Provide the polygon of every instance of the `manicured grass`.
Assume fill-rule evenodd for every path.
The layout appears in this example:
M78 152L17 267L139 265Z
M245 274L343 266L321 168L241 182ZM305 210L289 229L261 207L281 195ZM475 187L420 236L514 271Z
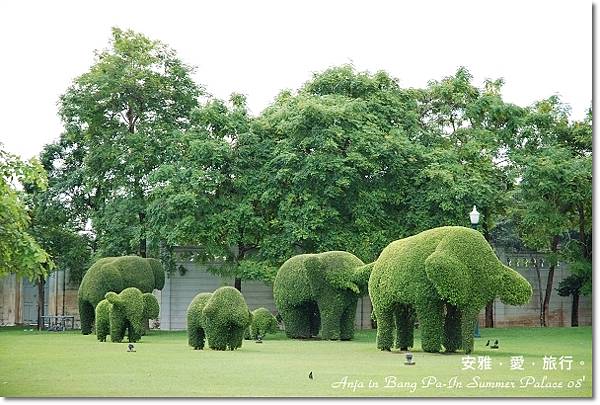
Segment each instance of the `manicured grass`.
M473 354L475 370L462 371L464 354L430 354L421 352L418 338L414 352L415 366L406 366L404 353L378 351L375 346L375 331L359 331L354 341L348 342L288 340L283 334L268 335L263 344L248 341L237 351L216 352L211 350L195 351L187 346L186 332L152 332L136 345L136 353L127 353L127 344L99 343L93 335L83 336L77 331L59 333L25 331L21 328L0 328L0 396L17 397L60 396L168 396L248 397L253 396L436 396L444 397L461 396L592 396L592 331L590 327L576 328L534 328L482 329ZM544 356L572 356L572 370L563 369L543 370ZM515 388L468 388L477 376L480 382L514 384ZM524 371L510 370L511 356L524 356ZM490 356L492 370L477 370L479 356ZM498 339L500 348L495 351L484 346L488 339ZM544 383L562 384L562 388L544 388ZM534 378L539 385L520 386ZM434 379L445 386L426 385ZM579 379L583 379L581 386L569 388ZM354 388L348 384L356 381L362 382ZM370 381L380 386L369 388ZM307 378L312 370L314 379Z

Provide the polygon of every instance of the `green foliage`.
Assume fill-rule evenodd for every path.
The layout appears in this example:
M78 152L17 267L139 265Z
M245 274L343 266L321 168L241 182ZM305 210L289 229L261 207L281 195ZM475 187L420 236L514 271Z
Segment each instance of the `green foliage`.
M144 321L148 319L145 316L145 301L143 293L138 289L134 287L130 287L125 289L118 294L111 292L106 293L105 298L110 304L109 313L111 342L121 342L127 333L129 342L136 342L140 340L144 332Z
M233 287L226 286L218 289L211 293L199 293L192 301L188 307L187 313L188 327L188 343L195 349L203 349L206 338L209 348L216 350L234 350L242 346L244 335L251 321L251 314L241 293Z
M242 95L233 94L228 103L215 99L210 99L191 113L189 130L181 132L181 139L173 154L176 158L161 165L150 180L155 184L151 196L149 224L154 237L165 241L170 245L202 245L202 251L196 255L196 260L209 264L217 258L220 263L225 258L223 265L209 266L209 270L219 275L235 277L239 279L271 281L278 267L256 257L257 249L266 233L268 219L264 205L260 202L262 178L268 175L265 168L263 155L270 149L250 131L250 119L248 115L245 99Z
M461 347L468 353L473 349L472 338L476 316L486 303L499 296L503 302L513 305L521 305L528 302L532 294L532 288L524 278L500 262L481 233L468 228L458 227L441 227L422 232L414 236L393 242L385 248L373 266L369 284L369 291L377 321L377 347L383 350L390 350L394 344L394 330L400 326L405 330L396 330L396 346L412 347L412 329L414 325L411 312L414 307L422 332L422 347L424 351L439 352L444 344L446 351L453 351ZM460 338L461 344L456 344Z
M135 256L125 256L123 257L109 257L100 259L93 264L83 277L78 293L78 300L80 312L82 333L87 334L91 333L91 327L94 322L94 308L104 297L107 292L113 292L120 293L124 288L134 287L146 294L163 285L156 285L156 277L151 264L153 259L146 259Z
M159 41L151 40L138 33L113 28L109 47L97 53L95 62L87 72L77 77L59 100L60 115L66 130L57 143L47 147L45 159L52 171L56 197L68 195L69 199L65 202L82 227L91 219L100 256L124 255L134 252L146 257L146 215L147 199L150 189L149 176L160 164L171 160L171 151L177 140L178 130L187 126L189 112L195 107L201 90L192 80L193 69L182 62L173 50Z
M102 342L106 342L106 338L110 333L110 313L111 305L109 301L103 298L97 305L95 309L95 328L97 339Z
M262 307L256 309L252 311L252 318L250 326L250 338L257 339L259 335L263 337L268 333L274 334L279 330L277 321L275 317L268 309Z
M351 253L339 251L333 251L317 254L306 254L293 256L284 263L279 270L273 284L273 292L276 306L283 319L286 333L291 338L309 338L318 334L324 339L340 340L351 340L354 333L354 319L358 298L367 291L361 290L355 282L357 272L364 271L364 263Z
M145 321L152 319L158 319L160 310L160 307L157 298L151 293L143 293L144 305L144 317Z
M204 348L206 335L204 330L206 322L206 319L203 313L203 310L206 304L212 295L212 293L200 293L193 298L187 309L187 322L188 344L196 350L200 350Z
M0 142L0 276L12 273L27 277L31 281L46 277L55 266L49 255L29 232L30 219L23 193L17 190L16 183L27 184L33 184L43 190L46 186L46 174L43 168L35 158L25 163L15 156L3 150Z

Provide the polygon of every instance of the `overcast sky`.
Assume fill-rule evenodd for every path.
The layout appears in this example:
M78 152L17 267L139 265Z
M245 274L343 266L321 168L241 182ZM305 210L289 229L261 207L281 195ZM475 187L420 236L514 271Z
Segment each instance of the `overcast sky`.
M586 1L425 1L250 1L155 1L36 1L0 1L0 140L8 151L28 158L39 153L43 145L57 139L62 130L56 107L57 100L75 77L87 71L93 62L93 51L108 46L112 27L129 28L166 43L177 51L183 61L197 67L195 79L216 97L225 98L233 91L246 94L251 112L256 115L284 88L296 89L316 72L334 65L353 63L358 70L386 70L406 87L425 86L428 80L441 78L454 73L459 66L467 66L479 86L486 78L505 78L504 99L524 106L557 93L572 107L572 118L581 119L592 100L592 5Z

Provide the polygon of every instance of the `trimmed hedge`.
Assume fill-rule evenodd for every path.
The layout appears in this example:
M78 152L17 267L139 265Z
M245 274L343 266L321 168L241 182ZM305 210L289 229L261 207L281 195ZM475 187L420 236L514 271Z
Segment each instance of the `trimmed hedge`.
M272 334L278 332L278 324L276 319L268 309L262 307L252 311L252 318L251 323L249 329L249 338L256 339L259 335L263 337L268 333Z
M114 292L108 292L105 297L107 302L110 303L109 312L110 328L111 342L121 342L127 333L129 342L136 342L140 340L144 330L145 311L144 306L144 294L137 288L131 287L125 289L118 294Z
M390 350L393 346L404 348L413 347L412 331L414 327L413 309L420 322L422 349L427 352L440 352L443 345L446 351L451 352L462 348L469 354L473 348L473 334L477 315L488 302L499 296L503 302L513 305L522 305L530 300L532 293L531 285L519 274L501 263L481 233L465 227L442 227L432 229L410 237L393 242L385 248L373 265L368 288L377 321L377 347L383 350ZM393 329L397 329L395 338Z
M318 254L303 254L292 257L283 264L275 277L273 289L275 304L283 320L287 337L295 338L309 338L320 334L323 339L340 340L351 340L354 334L354 319L358 298L367 293L367 281L372 267L365 264L351 253L340 251L332 251Z
M155 289L162 289L164 285L164 270L157 259L147 259L136 256L124 256L102 258L95 262L85 274L79 287L78 300L81 322L82 334L91 334L94 322L96 305L103 299L106 293L111 292L118 293L129 287L134 287L145 293L149 293Z
M206 338L209 348L216 350L234 350L242 346L244 335L251 321L251 316L243 296L238 290L232 287L226 286L218 289L212 293L202 293L197 295L190 304L187 311L188 329L188 343L195 349L203 349Z

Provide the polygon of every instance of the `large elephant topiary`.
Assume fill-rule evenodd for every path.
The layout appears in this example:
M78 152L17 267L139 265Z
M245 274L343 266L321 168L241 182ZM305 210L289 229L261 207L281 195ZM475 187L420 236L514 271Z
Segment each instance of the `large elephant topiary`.
M165 275L163 268L159 260L142 258L137 256L125 256L102 258L95 262L85 274L79 287L78 298L79 310L81 321L81 329L83 334L91 334L94 322L96 305L104 298L106 293L111 292L119 293L129 287L136 287L143 293L149 293L156 289L160 290L164 287Z
M293 338L308 338L320 334L321 338L335 340L351 340L354 333L354 323L357 301L360 296L366 294L370 268L354 255L343 251L333 251L317 254L304 254L295 256L287 260L280 268L275 278L273 288L275 304L283 320L286 336Z
M440 352L443 346L448 353L462 348L469 354L473 349L473 335L477 316L486 303L497 297L508 305L523 305L531 299L532 286L517 272L502 264L481 233L465 227L442 227L429 230L410 237L393 242L384 249L373 266L369 282L369 291L377 322L377 347L383 350L390 350L394 344L401 349L412 347L415 314L419 321L421 331L422 349L427 352Z
M251 321L251 315L243 296L238 290L232 287L226 286L218 289L211 293L201 293L196 295L188 307L187 312L188 342L194 349L203 349L207 339L209 348L216 350L234 350L242 346L244 334Z
M158 303L155 297L150 293L143 293L137 288L131 287L125 289L118 294L113 292L106 293L104 300L100 301L96 307L96 334L99 341L106 342L106 336L110 334L112 342L121 342L126 333L130 342L135 342L139 340L144 332L144 323L152 316L156 316Z

